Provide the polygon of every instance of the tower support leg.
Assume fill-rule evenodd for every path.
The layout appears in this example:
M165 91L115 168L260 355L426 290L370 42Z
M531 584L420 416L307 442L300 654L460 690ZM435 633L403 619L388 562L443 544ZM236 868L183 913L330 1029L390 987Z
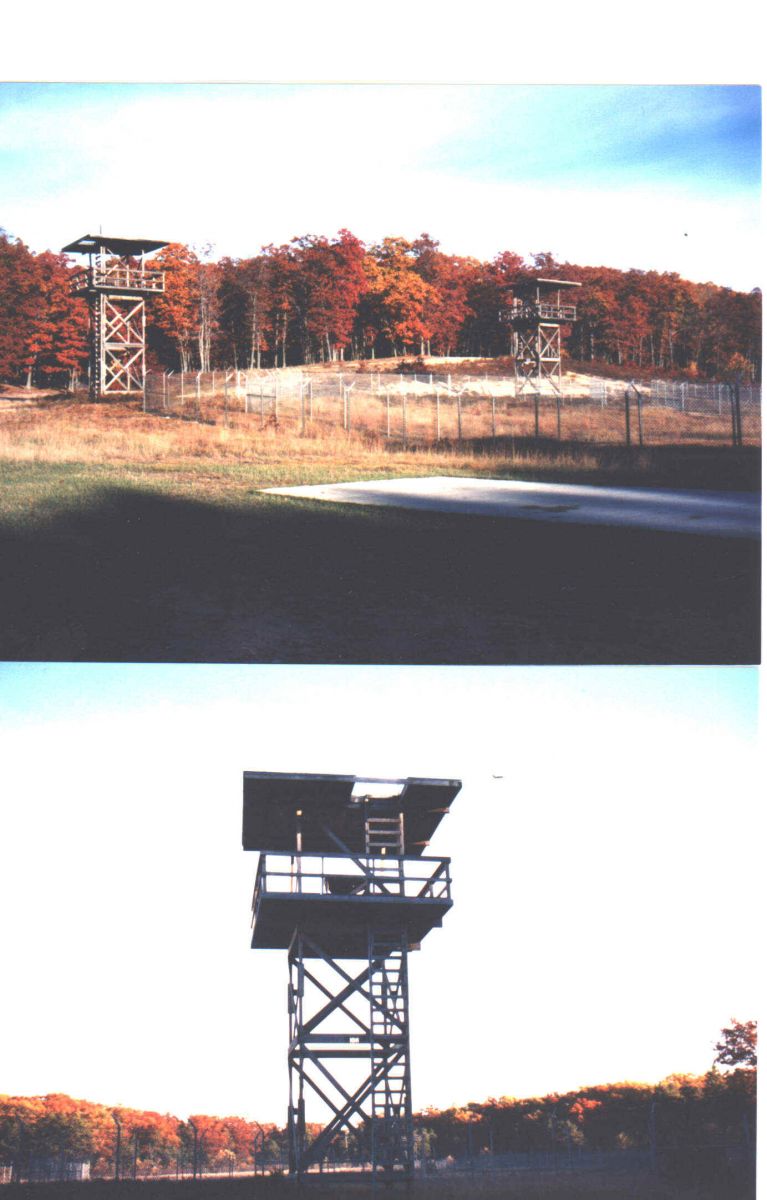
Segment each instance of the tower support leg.
M299 1178L313 1166L321 1164L331 1149L351 1138L370 1160L374 1178L412 1178L414 1162L410 1069L407 965L408 946L405 931L369 929L367 963L341 961L328 954L316 939L296 929L289 951L288 1011L290 1037L288 1055L290 1085L288 1118L290 1171ZM308 1137L304 1102L308 1093L330 1117L317 1136Z

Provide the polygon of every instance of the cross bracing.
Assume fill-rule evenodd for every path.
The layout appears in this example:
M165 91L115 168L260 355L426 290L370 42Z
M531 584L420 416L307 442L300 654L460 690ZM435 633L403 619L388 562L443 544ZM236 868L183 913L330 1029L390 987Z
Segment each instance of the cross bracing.
M289 1113L291 1170L300 1176L324 1159L340 1134L364 1130L373 1173L412 1172L412 1115L410 1089L409 1032L407 993L407 937L400 929L384 933L368 930L367 963L360 971L330 955L317 940L296 929L289 953L290 980L288 998L290 1029L288 1058L290 1081ZM307 1092L320 1100L329 1118L318 1137L307 1138L305 1109Z

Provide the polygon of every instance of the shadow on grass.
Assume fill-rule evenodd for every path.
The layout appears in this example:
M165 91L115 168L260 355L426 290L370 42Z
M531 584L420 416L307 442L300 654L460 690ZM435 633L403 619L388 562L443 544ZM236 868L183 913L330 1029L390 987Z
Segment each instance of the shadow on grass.
M583 527L325 504L321 506L255 495L248 504L226 505L171 498L145 488L96 487L34 527L0 526L0 551L4 565L0 657L6 660L377 663L746 663L759 660L759 547L753 542L594 527Z
M481 1175L417 1178L411 1184L399 1183L372 1190L369 1177L364 1181L347 1179L342 1175L310 1176L302 1187L286 1178L166 1181L94 1181L89 1183L9 1185L8 1194L21 1200L46 1200L55 1196L59 1200L194 1200L295 1200L313 1196L342 1197L346 1200L363 1200L383 1192L394 1200L407 1197L413 1200L467 1200L471 1197L486 1196L495 1200L598 1200L663 1200L754 1200L754 1180L736 1178L695 1184L669 1181L645 1175L558 1172L510 1174L489 1172Z

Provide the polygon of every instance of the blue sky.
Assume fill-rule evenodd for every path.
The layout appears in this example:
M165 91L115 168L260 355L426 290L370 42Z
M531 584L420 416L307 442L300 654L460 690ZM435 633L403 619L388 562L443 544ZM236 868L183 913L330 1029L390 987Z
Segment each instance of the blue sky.
M0 84L0 175L3 181L2 225L36 249L55 248L95 228L212 246L215 255L249 256L270 242L347 227L368 242L392 233L413 237L426 230L448 251L487 259L506 248L526 255L548 249L563 261L678 272L690 278L748 290L759 283L760 89L755 86L340 84L215 85L211 84Z
M530 1095L621 1079L656 1080L672 1072L707 1070L718 1031L733 1015L748 1019L757 1006L758 847L746 834L758 825L757 671L745 668L443 668L5 664L0 672L0 842L4 956L14 971L0 1034L4 1090L21 1095L54 1091L184 1115L204 1111L282 1121L286 1099L285 955L249 949L250 903L257 857L240 849L242 771L273 770L461 778L464 785L429 852L452 856L455 908L410 962L415 1105L448 1105L505 1094ZM453 1012L471 1014L471 1036L458 1036L443 999L449 991ZM547 1029L547 1054L527 1031L539 1023ZM501 1002L507 1034L499 1045L495 1018ZM57 1003L49 1006L51 978L57 982ZM499 939L514 952L498 957Z

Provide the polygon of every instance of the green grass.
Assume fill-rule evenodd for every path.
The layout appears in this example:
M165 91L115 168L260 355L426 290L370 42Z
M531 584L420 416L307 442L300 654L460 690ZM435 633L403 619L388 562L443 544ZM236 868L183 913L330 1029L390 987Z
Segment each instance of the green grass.
M466 663L755 662L759 655L758 545L752 542L376 508L311 503L261 494L264 484L368 477L361 464L343 472L326 463L226 463L203 461L180 466L59 463L6 464L0 493L0 549L4 561L0 654L5 660Z

